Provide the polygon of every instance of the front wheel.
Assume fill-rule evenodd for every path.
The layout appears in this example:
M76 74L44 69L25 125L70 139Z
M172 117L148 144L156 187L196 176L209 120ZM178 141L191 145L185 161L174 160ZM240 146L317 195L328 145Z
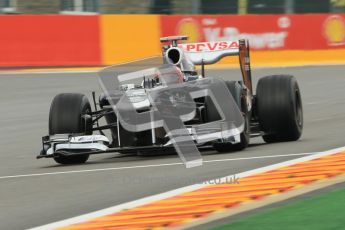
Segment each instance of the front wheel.
M245 149L249 145L250 137L250 118L246 101L244 97L242 97L243 88L242 88L241 84L236 81L225 81L226 85L234 100L237 105L240 109L243 115L244 121L244 131L240 135L240 142L236 144L229 143L225 142L214 143L213 146L216 151L220 152L239 151ZM206 102L206 108L208 120L209 121L219 120L220 118L214 105L208 99Z
M244 115L244 119L245 121L244 126L244 130L240 135L240 142L235 144L229 143L214 143L213 146L217 152L224 153L222 152L236 151L240 151L244 149L249 145L250 135L250 130L249 117L246 115Z
M53 100L50 108L49 121L49 135L60 134L81 134L88 135L92 134L92 126L91 122L82 116L90 112L91 112L91 107L89 102L86 96L82 94L68 93L58 94ZM63 164L78 164L85 163L88 159L90 155L86 155L66 156L58 156L53 159L58 163Z

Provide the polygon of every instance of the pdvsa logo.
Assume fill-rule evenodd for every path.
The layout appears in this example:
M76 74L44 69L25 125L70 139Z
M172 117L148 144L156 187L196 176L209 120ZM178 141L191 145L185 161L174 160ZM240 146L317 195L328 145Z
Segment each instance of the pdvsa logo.
M345 44L345 22L344 18L338 15L333 15L329 17L328 17L324 23L324 34L328 42L328 44L332 46L343 45Z
M190 43L186 45L181 44L180 46L188 52L202 52L219 51L227 49L238 49L239 47L239 42L237 41L222 41L220 42L210 42L194 43Z

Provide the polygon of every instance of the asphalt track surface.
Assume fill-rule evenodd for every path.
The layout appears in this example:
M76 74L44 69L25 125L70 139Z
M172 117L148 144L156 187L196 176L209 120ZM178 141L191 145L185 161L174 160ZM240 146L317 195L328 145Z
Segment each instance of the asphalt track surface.
M47 134L50 102L56 94L63 92L84 92L90 99L92 90L100 91L96 73L76 73L2 74L0 78L0 117L0 229L23 229L42 225L98 210L137 199L208 180L238 173L303 156L290 154L317 152L345 146L345 66L329 66L317 67L309 67L258 69L253 71L254 85L261 76L278 73L295 75L300 85L304 109L304 132L300 141L274 144L265 144L261 138L252 139L250 147L243 151L219 154L214 151L203 152L204 166L186 169L176 155L136 156L121 155L116 153L92 156L87 164L71 166L60 166L50 159L34 159L41 149L41 137ZM226 79L239 79L240 75L239 70L208 70L210 76L219 76ZM70 172L62 174L58 172Z

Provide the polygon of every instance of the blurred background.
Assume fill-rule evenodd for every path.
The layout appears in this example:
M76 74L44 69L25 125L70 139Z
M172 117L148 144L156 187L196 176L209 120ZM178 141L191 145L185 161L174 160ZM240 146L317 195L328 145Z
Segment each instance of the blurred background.
M32 67L91 66L104 66L160 54L161 49L159 38L163 36L180 35L189 35L189 42L197 42L244 39L250 40L252 54L252 62L253 66L270 65L323 64L335 64L343 63L345 59L345 0L198 0L43 0L0 0L0 23L1 27L0 46L0 68ZM225 59L225 63L232 63Z
M125 13L138 14L247 14L271 14L294 13L316 13L345 12L345 0L253 0L170 0L79 0L0 0L1 14L96 14L121 14Z

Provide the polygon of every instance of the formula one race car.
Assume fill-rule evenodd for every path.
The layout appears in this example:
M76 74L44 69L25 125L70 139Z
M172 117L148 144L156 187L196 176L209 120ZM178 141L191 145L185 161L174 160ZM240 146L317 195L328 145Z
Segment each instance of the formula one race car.
M300 137L303 127L303 115L300 91L296 79L290 75L273 75L260 78L258 82L255 96L253 92L249 54L249 44L246 40L196 43L181 43L188 38L184 36L161 37L162 47L162 57L155 57L105 68L99 72L99 79L103 92L96 101L95 92L92 92L94 108L94 112L86 95L75 93L65 93L57 95L51 103L49 118L49 135L42 138L43 148L37 158L52 158L59 164L77 164L86 162L91 154L111 152L143 154L168 151L178 153L183 161L196 161L199 148L212 147L219 152L244 149L248 146L250 137L262 136L265 142L297 141ZM205 66L216 63L225 56L238 56L242 75L242 81L230 81L205 76ZM100 125L99 120L105 117L106 124ZM200 70L196 71L196 65ZM111 131L105 134L105 130Z

